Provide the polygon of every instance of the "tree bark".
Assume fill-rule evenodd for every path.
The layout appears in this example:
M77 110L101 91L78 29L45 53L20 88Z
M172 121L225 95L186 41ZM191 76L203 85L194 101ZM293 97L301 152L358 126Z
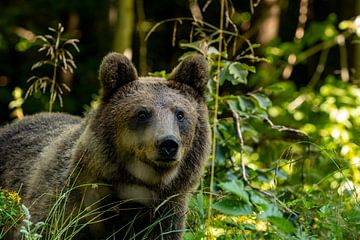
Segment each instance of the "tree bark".
M117 25L115 31L115 37L113 45L113 50L117 52L125 54L128 58L132 59L132 38L134 26L134 6L135 0L118 0L118 10Z
M280 5L278 0L265 0L265 4L268 6L263 10L268 12L264 13L265 17L263 21L259 27L259 33L257 39L257 40L261 45L265 46L272 40L276 37L278 36L280 17L280 11L281 13Z

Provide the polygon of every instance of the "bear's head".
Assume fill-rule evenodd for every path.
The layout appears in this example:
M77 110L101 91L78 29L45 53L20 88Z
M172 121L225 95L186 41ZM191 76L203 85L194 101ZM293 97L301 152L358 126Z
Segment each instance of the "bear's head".
M184 174L188 171L200 172L204 155L207 155L209 132L207 111L204 99L204 93L208 79L208 67L203 57L199 55L188 56L174 70L167 79L154 77L138 77L135 69L131 62L123 55L116 53L110 53L103 60L100 67L99 76L101 83L101 103L97 111L94 127L97 135L103 140L106 147L103 151L108 156L109 160L119 164L135 177L148 183L168 182L180 174ZM179 173L179 167L183 173Z

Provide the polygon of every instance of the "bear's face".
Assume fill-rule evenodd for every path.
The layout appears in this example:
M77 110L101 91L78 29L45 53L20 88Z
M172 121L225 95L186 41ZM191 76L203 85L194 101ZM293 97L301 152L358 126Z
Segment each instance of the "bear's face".
M100 68L100 79L102 83L102 93L101 116L107 116L100 122L106 122L105 128L113 130L105 133L113 144L116 154L131 174L148 182L155 181L161 175L171 175L185 160L194 140L199 122L200 112L204 112L203 92L208 79L207 65L202 57L196 56L185 59L174 71L169 80L151 77L138 78L135 70L130 61L120 54L112 53L105 57Z
M128 93L126 97L118 99L115 93L114 100L119 103L114 111L116 129L116 140L117 148L121 154L134 157L128 161L131 161L135 159L158 168L169 168L174 167L180 163L191 145L195 132L198 116L197 107L197 103L194 98L181 94L179 90L174 89L168 86L165 81L144 78L131 83L137 90Z

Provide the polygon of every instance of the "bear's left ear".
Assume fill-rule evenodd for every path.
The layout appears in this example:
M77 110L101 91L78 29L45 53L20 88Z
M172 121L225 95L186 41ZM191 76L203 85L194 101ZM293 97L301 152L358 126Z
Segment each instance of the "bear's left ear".
M128 58L121 54L113 52L106 55L102 61L99 71L99 77L101 85L102 96L106 98L110 96L120 87L128 83L137 79L138 78L137 73L135 68Z
M170 75L169 80L173 80L179 82L189 85L198 91L202 94L205 91L207 82L208 82L209 72L207 63L204 57L200 55L192 55L185 58L173 71Z

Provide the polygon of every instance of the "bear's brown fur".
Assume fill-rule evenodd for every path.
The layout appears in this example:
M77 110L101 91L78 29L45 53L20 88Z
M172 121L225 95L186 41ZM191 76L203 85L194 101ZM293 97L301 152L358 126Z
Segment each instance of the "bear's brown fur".
M90 210L99 208L103 211L100 217L105 220L91 226L82 233L84 239L105 239L115 231L115 239L180 239L184 230L185 213L187 209L187 195L194 187L200 178L204 163L208 156L209 148L209 135L208 114L203 94L208 80L208 67L202 56L189 56L175 69L168 79L149 77L138 78L135 68L127 58L117 53L110 53L103 59L99 72L101 84L101 102L98 108L89 113L84 119L60 113L45 113L27 117L0 130L0 188L18 190L32 213L35 222L46 218L55 196L72 186L82 186L73 191L67 207L68 212L78 209Z

